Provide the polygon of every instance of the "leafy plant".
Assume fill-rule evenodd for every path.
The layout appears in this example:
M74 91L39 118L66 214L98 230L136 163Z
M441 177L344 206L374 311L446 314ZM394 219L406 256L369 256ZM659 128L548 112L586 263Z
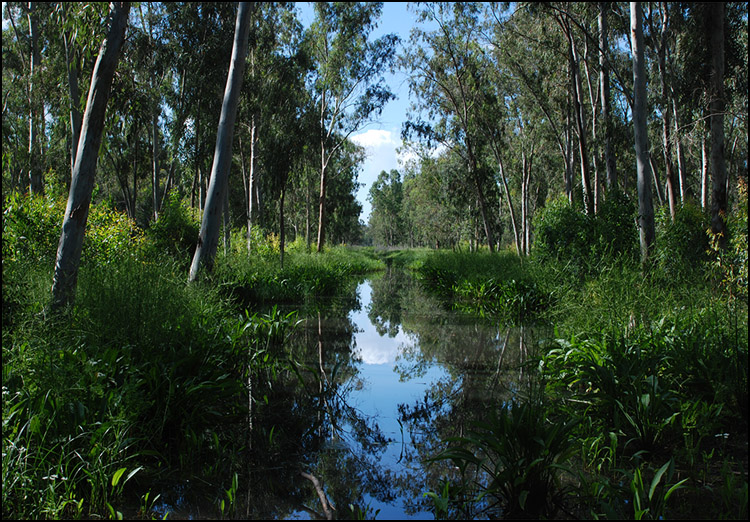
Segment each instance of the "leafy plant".
M556 510L555 500L561 493L560 472L566 470L565 465L574 448L570 435L578 420L556 419L555 423L548 418L549 412L538 399L521 402L511 402L501 407L488 421L474 423L467 436L448 439L451 446L434 457L430 461L451 459L464 476L473 468L472 479L477 491L473 502L479 502L488 497L496 499L501 505L504 517L527 516L551 516Z

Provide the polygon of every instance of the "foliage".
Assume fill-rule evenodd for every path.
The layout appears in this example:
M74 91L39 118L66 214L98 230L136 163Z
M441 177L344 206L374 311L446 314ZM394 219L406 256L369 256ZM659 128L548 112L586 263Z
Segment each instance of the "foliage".
M536 215L534 223L535 236L533 254L540 262L555 261L564 265L569 265L571 270L577 270L583 275L593 272L602 260L632 260L637 252L637 231L635 225L635 206L625 194L619 191L613 191L603 203L599 213L592 217L576 209L562 196L554 200Z
M459 469L465 481L469 481L476 490L470 502L489 502L491 512L500 512L504 518L549 517L557 511L555 505L562 490L560 475L573 451L570 434L577 421L555 421L548 417L549 412L538 397L504 404L485 421L476 423L465 436L446 440L451 446L430 460L434 461L450 459ZM434 492L432 498L441 499Z
M22 195L18 193L12 192L4 196L3 209L3 229L2 254L4 270L8 263L16 263L21 261L34 262L53 262L60 236L61 225L65 207L61 200L54 200L34 195Z
M590 258L593 242L593 230L590 217L572 207L566 199L561 196L547 205L536 217L534 225L535 234L534 253L541 258L573 263L582 263Z
M679 278L688 276L696 270L700 270L708 260L709 237L706 232L709 226L709 219L698 206L693 203L689 202L676 209L673 221L666 206L660 208L657 214L657 242L654 257L658 266L668 278Z
M727 248L723 250L719 245L720 239L709 231L710 239L710 248L708 252L715 277L727 294L742 301L747 305L748 293L748 202L747 193L747 182L739 179L738 186L738 199L735 205L735 210L729 220L728 229L730 236Z
M145 232L149 242L147 249L147 255L155 256L166 255L176 259L189 259L194 252L199 237L200 222L194 211L183 202L177 192L172 191L164 202L158 220L152 224Z

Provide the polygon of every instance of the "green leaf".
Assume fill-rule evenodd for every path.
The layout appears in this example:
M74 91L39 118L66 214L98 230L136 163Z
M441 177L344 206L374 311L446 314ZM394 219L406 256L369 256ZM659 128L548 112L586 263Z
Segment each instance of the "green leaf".
M648 496L649 500L652 500L654 492L664 473L665 473L672 461L670 460L658 470L652 481L649 492Z
M119 482L120 479L124 473L124 472L128 469L124 467L119 469L114 473L114 474L111 481L111 486L116 487Z

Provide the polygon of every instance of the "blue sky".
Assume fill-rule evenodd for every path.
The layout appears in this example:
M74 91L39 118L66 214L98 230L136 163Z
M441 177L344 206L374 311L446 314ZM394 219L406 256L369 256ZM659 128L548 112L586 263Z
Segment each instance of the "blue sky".
M354 134L351 139L366 148L367 158L359 175L359 182L365 185L358 191L357 198L364 207L360 219L367 223L371 209L367 196L370 188L382 170L400 169L396 148L401 147L401 125L406 119L406 115L409 104L408 95L408 83L406 74L402 72L386 75L386 79L397 98L387 104L378 122L370 124L361 131ZM408 42L410 30L416 23L416 14L408 8L406 2L384 2L381 18L373 34L373 39L385 34L394 33L400 37L402 45ZM307 2L296 4L300 14L300 19L306 27L311 23L313 16L312 5Z

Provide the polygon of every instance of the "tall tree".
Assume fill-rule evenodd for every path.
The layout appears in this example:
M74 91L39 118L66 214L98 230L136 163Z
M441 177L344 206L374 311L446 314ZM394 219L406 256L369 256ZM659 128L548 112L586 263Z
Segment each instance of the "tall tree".
M654 214L651 191L651 166L649 158L649 147L646 121L647 117L646 81L642 17L642 8L640 2L630 2L631 24L631 41L633 65L634 88L633 103L633 118L634 134L637 168L638 216L641 256L641 262L645 264L648 260L655 236Z
M56 310L73 301L85 230L94 183L98 156L102 135L107 103L121 48L124 43L130 7L129 2L119 2L111 4L110 19L110 29L103 43L93 72L85 111L84 115L70 190L58 248L53 281L51 310Z
M321 251L325 243L326 227L326 195L331 161L339 152L351 135L380 114L384 106L393 96L382 75L393 61L398 38L391 33L371 42L370 37L382 10L382 2L335 3L321 2L315 4L316 17L310 29L308 43L315 65L312 91L319 116L320 179L318 205L318 229L317 252Z
M372 212L370 216L369 225L373 235L377 242L386 246L394 246L401 242L403 230L402 218L403 196L403 187L400 174L397 170L393 169L389 172L382 170L376 181L370 188L368 198L372 205Z
M598 19L599 39L599 51L600 81L602 112L602 117L604 125L604 157L606 168L606 185L608 190L617 190L617 185L616 158L613 148L611 106L611 99L610 76L607 55L609 46L608 41L608 31L607 16L609 9L609 2L600 2L600 7Z
M231 161L231 154L235 120L243 78L247 51L251 16L254 3L240 2L237 13L233 48L218 128L212 169L198 242L189 273L189 282L195 280L202 265L211 271L217 248L221 214Z
M723 248L727 243L727 228L726 223L727 201L727 176L725 159L724 126L724 112L725 108L724 91L724 46L725 4L721 2L714 2L708 5L708 18L706 26L711 54L711 71L709 91L709 101L711 148L712 195L711 204L711 231L719 236L719 245Z
M477 21L478 7L466 3L456 4L428 3L420 13L420 18L437 24L437 30L430 32L413 30L411 47L401 60L411 72L411 89L419 95L416 109L439 117L437 122L413 121L406 124L406 132L414 131L430 140L436 140L460 153L464 158L469 176L474 189L489 250L494 251L495 241L488 201L485 192L488 185L489 170L480 157L485 135L480 124L482 97L480 84L483 80L484 73L481 69L482 52L476 40L479 34L479 27Z

